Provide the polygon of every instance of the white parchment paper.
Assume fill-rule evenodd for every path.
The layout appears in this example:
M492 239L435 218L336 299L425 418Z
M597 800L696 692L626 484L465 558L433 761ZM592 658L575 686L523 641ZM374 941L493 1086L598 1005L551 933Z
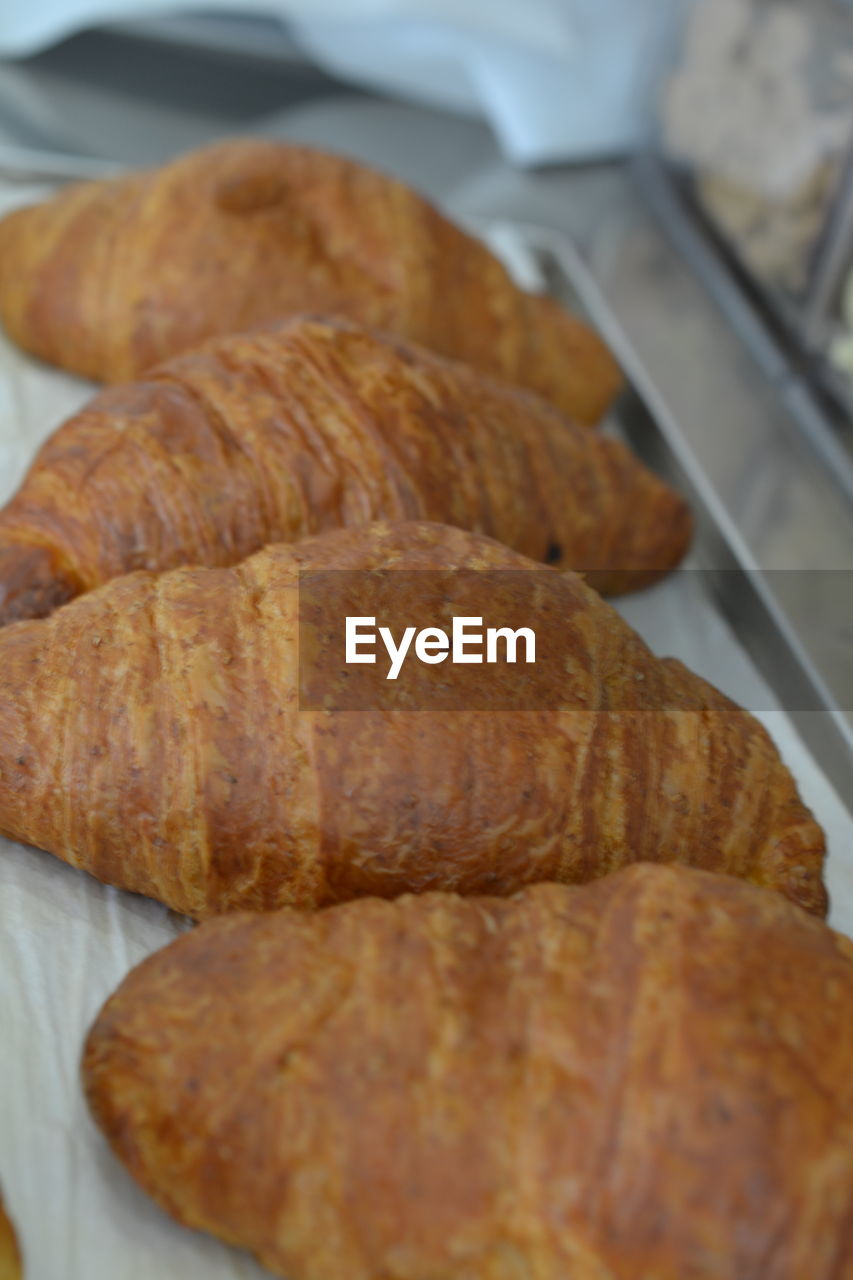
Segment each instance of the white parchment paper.
M249 1257L175 1225L136 1187L112 1158L89 1119L79 1085L78 1060L85 1033L101 1005L134 964L175 937L187 924L158 904L110 889L42 852L0 838L0 1182L24 1252L27 1280L231 1280L265 1275ZM853 822L736 640L704 597L698 576L686 572L619 606L656 652L674 654L746 706L757 710L776 740L804 795L828 834L830 853L827 878L833 901L832 923L853 935ZM0 502L13 491L41 440L93 393L90 385L35 364L0 338ZM37 194L17 186L0 191L0 211Z

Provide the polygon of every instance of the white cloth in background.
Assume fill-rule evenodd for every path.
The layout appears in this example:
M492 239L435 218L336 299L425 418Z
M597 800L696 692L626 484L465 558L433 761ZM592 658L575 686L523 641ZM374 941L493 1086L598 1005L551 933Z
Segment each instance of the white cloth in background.
M523 164L563 161L619 153L637 145L646 131L652 87L672 15L686 0L206 0L205 9L235 14L272 16L286 20L297 43L324 68L343 79L417 101L483 116L490 122L508 158ZM0 0L0 57L31 53L81 28L121 19L160 18L197 7L183 0L45 0L26 5Z

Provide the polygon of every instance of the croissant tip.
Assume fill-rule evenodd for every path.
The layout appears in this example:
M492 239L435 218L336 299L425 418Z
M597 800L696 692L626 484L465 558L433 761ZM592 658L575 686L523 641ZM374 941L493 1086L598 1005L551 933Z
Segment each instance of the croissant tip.
M796 867L789 876L787 882L782 885L782 891L785 897L799 907L822 920L827 919L830 908L830 899L820 872L815 873L803 867Z
M788 807L785 824L758 853L752 878L756 884L778 889L787 899L813 916L824 919L829 915L830 901L823 877L823 869L826 853L825 835L811 813L802 802L791 779L787 800Z
M650 567L648 573L635 574L637 588L650 585L666 576L681 565L691 546L695 529L693 513L687 501L679 494L671 490L666 490L658 497L660 512L657 520L650 514L648 527L650 536L645 558Z
M80 593L80 586L69 572L59 567L55 553L44 547L13 544L0 547L0 627L19 621L45 617Z

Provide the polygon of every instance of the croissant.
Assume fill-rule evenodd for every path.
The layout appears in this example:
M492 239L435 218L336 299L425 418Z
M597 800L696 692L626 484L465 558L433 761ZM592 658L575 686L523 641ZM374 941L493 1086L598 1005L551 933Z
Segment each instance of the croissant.
M0 623L45 614L67 599L135 568L166 569L185 563L230 565L272 541L288 541L331 527L362 524L376 518L436 520L481 530L534 558L590 571L590 580L605 592L632 589L660 576L680 560L690 539L691 521L686 504L617 442L572 425L543 401L443 359L345 323L298 319L271 333L223 339L163 367L139 384L105 391L57 431L41 450L20 491L0 515Z
M5 1211L2 1199L0 1197L0 1280L21 1280L21 1261L15 1231Z
M57 611L47 620L22 622L0 631L0 832L49 851L111 884L146 894L196 918L237 909L312 908L350 898L436 889L505 894L536 880L586 881L635 860L685 861L775 888L813 912L827 909L821 874L825 840L761 725L677 662L657 660L627 624L576 575L546 571L496 543L458 530L423 523L333 532L299 544L270 547L231 570L189 569L123 577ZM323 664L324 646L336 657L326 612L300 636L300 602L306 575L340 571L358 575L352 592L358 614L379 568L392 573L397 617L416 610L436 619L446 609L449 569L477 570L456 613L490 616L496 570L529 571L502 574L504 598L522 597L530 569L551 588L541 613L564 642L542 666L537 702L510 711L520 669L505 662L483 669L486 697L472 709L449 712L407 702L340 710L333 681L345 686L348 669ZM300 643L317 631L316 656L300 674ZM331 670L329 685L310 674Z
M350 903L316 914L237 915L207 923L142 962L107 1003L87 1039L82 1069L90 1108L113 1149L142 1187L179 1221L250 1249L274 1273L292 1280L424 1280L518 1280L529 1277L604 1280L834 1280L853 1275L850 1211L853 1195L853 944L774 895L724 877L645 864L584 887L537 885L510 899L430 895Z
M44 203L13 212L0 221L0 261L14 265L0 275L0 314L11 337L27 350L52 363L100 381L125 381L210 337L276 322L292 311L330 312L395 333L540 393L580 422L597 423L618 389L621 376L605 345L589 328L549 299L522 292L484 245L452 224L407 186L349 160L278 142L239 139L205 147L159 169L68 188Z

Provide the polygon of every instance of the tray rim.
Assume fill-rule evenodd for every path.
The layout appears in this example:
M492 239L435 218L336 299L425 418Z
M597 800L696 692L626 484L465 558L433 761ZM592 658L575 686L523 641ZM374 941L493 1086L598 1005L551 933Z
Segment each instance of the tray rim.
M543 291L557 293L557 280L572 295L613 351L627 383L614 416L634 449L689 497L696 520L695 552L711 601L768 684L844 806L853 816L853 725L808 652L772 588L773 572L760 566L703 469L655 381L634 348L576 244L569 234L526 221L496 219L487 225L488 240L527 258L527 280L540 280ZM793 692L805 711L787 707Z

